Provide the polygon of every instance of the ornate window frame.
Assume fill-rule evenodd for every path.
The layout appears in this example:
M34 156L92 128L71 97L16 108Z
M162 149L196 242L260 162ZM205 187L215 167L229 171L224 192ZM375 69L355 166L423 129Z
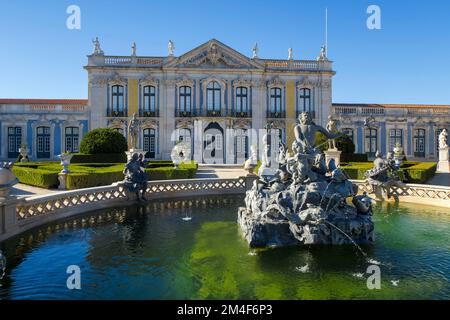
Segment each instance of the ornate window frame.
M224 109L225 111L225 94L227 87L227 81L216 77L209 77L207 78L202 80L201 82L203 99L202 108L202 109L206 115L208 110L207 89L208 85L213 82L217 82L219 84L220 88L220 92L221 98L220 97L221 104L220 109L220 113L222 116Z
M114 117L114 115L112 115L113 107L113 92L112 90L113 86L122 86L124 91L123 95L124 103L123 111L125 118L128 112L128 90L127 83L126 79L121 77L117 72L114 76L108 79L108 101L107 110L108 108L107 116L110 117Z
M145 97L144 88L148 86L150 87L154 87L155 89L155 116L158 117L159 115L160 105L159 101L160 101L159 93L160 89L159 84L159 80L154 78L150 76L145 77L147 78L141 79L139 81L139 114L140 116L144 116L144 111L145 113L144 107Z

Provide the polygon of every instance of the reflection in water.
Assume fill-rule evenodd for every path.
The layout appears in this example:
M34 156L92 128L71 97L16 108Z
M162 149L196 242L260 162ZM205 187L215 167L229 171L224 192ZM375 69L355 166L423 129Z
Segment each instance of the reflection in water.
M242 197L228 196L169 201L153 201L148 204L99 211L45 226L1 244L0 247L8 258L7 276L0 282L0 298L43 299L53 298L68 299L167 299L218 299L353 299L357 298L382 299L422 298L427 299L450 299L448 276L450 269L449 251L450 217L444 209L392 204L377 205L374 218L377 238L375 244L362 246L369 260L365 259L354 246L322 246L267 249L250 249L240 235L236 221L237 208L243 204ZM370 264L381 262L382 290L368 290L366 286L368 260ZM65 286L67 265L79 265L82 273L82 290L69 291ZM193 217L189 222L183 221L183 217Z

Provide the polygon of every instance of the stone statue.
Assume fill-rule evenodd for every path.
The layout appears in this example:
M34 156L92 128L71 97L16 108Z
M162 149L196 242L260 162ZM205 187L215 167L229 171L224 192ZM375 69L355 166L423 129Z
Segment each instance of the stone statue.
M146 163L142 154L134 153L131 158L125 166L123 172L125 176L124 183L124 187L130 192L135 192L138 200L146 200L145 195L148 180L148 176L145 171Z
M259 50L257 43L255 43L252 49L252 58L254 59L258 58L258 54Z
M15 175L12 170L12 168L14 164L11 162L0 162L0 202L7 198L10 192L12 187L16 184L20 182L19 181Z
M168 45L168 55L170 56L174 56L174 52L175 48L174 44L172 40L169 40Z
M93 41L92 40L94 46L93 55L103 55L104 53L102 49L101 50L100 42L97 36Z
M130 138L130 149L135 149L137 148L137 144L139 132L139 121L137 118L137 114L135 113L134 112L133 117L130 121L128 127L128 134Z
M271 179L259 174L259 179L255 180L251 189L246 192L245 207L240 208L238 212L238 221L241 231L251 247L283 246L298 245L325 244L370 243L374 241L374 227L371 216L372 212L371 199L365 195L357 196L357 187L350 182L346 174L331 161L326 165L324 159L324 155L315 148L315 132L321 132L331 139L336 135L313 123L308 113L303 113L300 118L300 122L294 129L296 140L293 145L294 156L289 156L285 145L281 143L279 147L278 162L278 169ZM347 198L352 198L353 206L348 203ZM263 159L263 163L268 161Z
M366 180L368 184L372 187L372 193L375 194L377 200L384 200L384 198L390 199L392 195L391 190L393 186L401 187L405 185L401 181L398 173L399 167L396 163L393 155L390 151L387 155L386 159L384 159L381 153L378 150L375 155L375 159L373 162L373 168L365 172Z
M0 251L0 280L2 280L5 275L6 267L6 258L3 254L1 250Z
M321 132L329 139L336 139L339 135L331 133L322 127L318 125L314 124L309 113L307 112L302 112L299 116L299 123L295 126L294 130L295 138L292 149L296 152L304 153L308 154L312 154L315 147L315 137L317 132Z
M255 145L251 145L250 148L250 157L245 161L244 166L244 170L246 170L249 174L253 174L255 167L256 169L257 163L257 148Z
M324 44L322 47L321 45L321 48L319 56L317 58L318 61L326 61L328 60L327 56L326 47Z
M328 122L326 126L327 131L334 134L337 133L338 129L337 128L337 124L336 120L333 119L331 115L329 115L328 118ZM335 139L331 139L327 142L329 142L329 149L337 150L336 149L338 148L336 146Z
M293 60L293 50L294 49L290 48L288 50L288 60Z
M136 51L137 49L136 44L137 43L133 42L131 47L132 51L132 55L131 53L132 56L136 56Z
M438 137L439 143L439 148L442 149L449 148L448 144L447 143L447 138L448 134L446 129L443 129L439 135L439 139Z

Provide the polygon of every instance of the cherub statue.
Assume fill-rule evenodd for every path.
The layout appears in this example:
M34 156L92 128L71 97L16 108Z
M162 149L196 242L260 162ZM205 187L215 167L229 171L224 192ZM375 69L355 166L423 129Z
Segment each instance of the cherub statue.
M125 166L123 172L125 176L124 185L127 190L131 192L136 192L137 198L140 200L146 200L145 195L148 180L148 176L145 172L145 168L146 164L144 160L142 155L138 155L138 153L134 153L131 158Z

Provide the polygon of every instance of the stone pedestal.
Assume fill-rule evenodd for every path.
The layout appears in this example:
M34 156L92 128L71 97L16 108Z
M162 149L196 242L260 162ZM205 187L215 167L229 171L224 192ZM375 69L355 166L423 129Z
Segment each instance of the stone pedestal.
M323 153L325 153L325 161L327 165L331 159L334 159L336 166L339 166L340 164L340 157L342 152L337 149L329 149Z
M66 185L67 179L67 173L64 173L62 172L58 174L59 185L58 188L60 190L66 190L67 188L67 183Z
M130 161L132 157L133 154L136 153L139 155L142 154L145 158L146 151L145 151L142 149L130 149L130 150L125 152L127 156L127 161Z
M445 147L447 148L440 148L439 151L439 160L437 168L437 171L442 172L450 172L450 166L449 151L449 147Z

